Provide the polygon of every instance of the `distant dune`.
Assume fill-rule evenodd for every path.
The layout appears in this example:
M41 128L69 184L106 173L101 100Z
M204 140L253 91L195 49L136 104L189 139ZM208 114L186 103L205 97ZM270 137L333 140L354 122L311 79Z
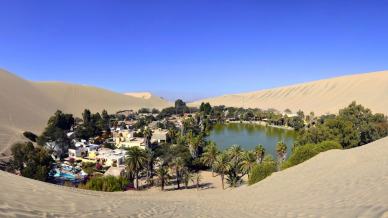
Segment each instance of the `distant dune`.
M120 110L131 109L139 109L143 107L150 108L156 108L161 109L170 106L172 104L158 97L150 95L144 98L126 95L95 87L61 83L51 82L43 82L41 83L34 83L35 87L52 98L62 103L62 110L79 115L86 108L87 108L95 112L105 109L109 112L114 113Z
M367 145L349 150L332 150L321 154L297 166L275 174L261 182L252 186L223 191L219 189L198 191L192 190L186 190L166 192L150 191L144 192L106 193L81 190L48 184L32 180L0 171L0 217L126 217L223 217L227 218L246 217L356 217L370 218L377 217L388 218L388 172L387 168L388 144L388 137Z
M265 90L254 92L238 94L228 95L200 100L193 103L190 105L198 105L202 102L209 102L213 105L221 105L237 107L254 108L260 108L264 109L273 108L282 111L288 108L294 112L301 110L307 113L312 111L319 115L327 113L337 113L339 109L345 107L354 100L376 112L388 114L388 71L377 72L339 77L284 87Z
M80 117L82 112L86 107L93 112L100 112L104 109L111 113L126 109L138 109L143 107L152 108L164 108L173 104L155 96L151 96L147 99L129 96L94 87L54 82L33 82L27 81L0 68L0 153L8 153L10 145L22 138L21 133L27 130L40 134L46 124L49 117L58 109L68 113L72 113Z
M138 98L149 99L153 96L152 95L150 92L134 92L132 93L124 93L124 95L130 96Z

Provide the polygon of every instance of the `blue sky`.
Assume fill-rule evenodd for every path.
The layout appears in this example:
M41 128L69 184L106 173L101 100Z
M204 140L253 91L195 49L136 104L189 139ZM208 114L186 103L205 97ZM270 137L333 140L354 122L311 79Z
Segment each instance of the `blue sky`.
M141 0L137 1L111 0L56 0L38 1L0 0L0 67L27 79L40 81L53 80L97 86L120 92L133 91L150 91L168 98L182 97L187 100L230 93L236 93L280 86L342 75L382 70L388 69L388 1L356 0L347 1L331 0L320 1L316 0L268 0L264 1L232 0L228 1L208 0Z

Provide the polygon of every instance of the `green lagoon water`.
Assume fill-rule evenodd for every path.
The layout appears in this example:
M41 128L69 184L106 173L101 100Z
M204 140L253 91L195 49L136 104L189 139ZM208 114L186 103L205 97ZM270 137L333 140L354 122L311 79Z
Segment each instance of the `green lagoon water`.
M254 149L255 145L262 144L265 148L267 154L270 154L276 157L276 145L279 141L283 141L287 145L288 149L288 153L290 154L292 146L296 138L296 134L294 131L271 127L269 127L253 124L231 123L233 124L218 124L214 127L209 136L207 140L213 141L217 144L220 150L224 150L236 144L241 146L245 150L249 150Z

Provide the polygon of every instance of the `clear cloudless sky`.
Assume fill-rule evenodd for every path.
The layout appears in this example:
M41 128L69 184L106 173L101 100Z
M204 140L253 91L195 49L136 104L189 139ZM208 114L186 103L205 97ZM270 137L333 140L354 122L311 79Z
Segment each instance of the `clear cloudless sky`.
M384 0L201 0L56 0L40 1L0 0L0 67L29 80L44 81L60 81L97 86L119 92L136 91L149 91L171 99L178 97L189 100L210 96L250 91L343 75L388 69L388 1Z

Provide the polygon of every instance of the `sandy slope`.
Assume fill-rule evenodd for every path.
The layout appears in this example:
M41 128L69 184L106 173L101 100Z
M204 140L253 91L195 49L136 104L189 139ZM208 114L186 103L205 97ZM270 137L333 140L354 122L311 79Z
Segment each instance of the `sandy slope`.
M131 109L139 109L143 107L150 108L164 108L170 106L170 103L160 98L152 96L148 98L142 98L126 95L95 87L62 83L52 82L43 82L39 83L34 83L35 87L48 95L52 98L62 103L63 110L69 112L76 114L80 114L85 108L89 108L92 111L100 111L105 108L109 112L114 113L120 110Z
M388 217L388 137L365 146L346 151L334 150L323 153L305 163L276 174L253 186L226 191L216 190L155 192L100 193L66 188L39 182L6 173L0 171L0 217L28 216L99 217L230 217L363 217L367 218L378 217Z
M49 114L56 110L54 102L47 96L30 83L16 76L0 70L0 146L0 154L7 149L7 145L11 144L20 138L20 133L24 130L30 130L36 132L40 131L47 121Z
M264 109L273 108L283 111L288 108L295 112L300 109L308 113L313 111L317 114L323 114L328 112L337 113L339 109L345 107L354 100L372 109L373 111L388 114L388 71L377 72L340 77L312 82L284 87L254 92L248 93L229 95L201 100L193 103L192 105L198 105L202 102L209 102L213 105L224 105L228 106L260 108Z
M128 96L102 89L93 87L60 83L36 83L27 81L8 72L0 69L0 154L9 151L9 145L22 138L20 135L24 131L29 130L39 134L46 124L49 117L58 109L80 116L83 110L87 108L95 112L107 109L111 114L123 109L138 109L142 107L157 108L163 108L171 105L171 103L152 95L149 99L145 99Z

